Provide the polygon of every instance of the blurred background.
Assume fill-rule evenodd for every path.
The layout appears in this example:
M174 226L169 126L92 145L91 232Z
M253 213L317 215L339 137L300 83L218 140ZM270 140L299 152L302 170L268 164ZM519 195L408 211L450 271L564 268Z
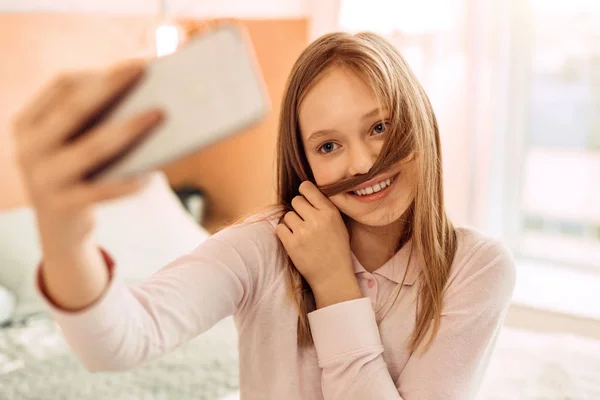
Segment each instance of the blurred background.
M31 289L34 262L39 254L31 210L16 167L9 123L15 112L44 83L62 70L106 66L127 58L161 56L173 51L212 19L235 19L247 26L274 108L265 122L237 136L165 167L153 190L163 195L147 194L103 208L100 234L123 259L137 262L152 253L152 268L185 250L176 221L186 225L187 238L203 238L232 221L275 200L275 146L279 105L292 63L309 42L326 32L371 30L384 35L400 49L430 96L438 117L443 146L447 208L456 225L468 225L507 242L516 257L518 280L513 301L479 398L484 399L600 399L600 0L228 0L212 1L188 0L0 0L0 255L0 308L4 303L5 328L0 330L0 398L44 398L42 389L65 390L67 380L81 382L71 398L219 398L236 391L235 334L227 320L186 349L128 375L89 378L69 356ZM132 272L132 282L152 271ZM168 381L166 371L177 371L175 381ZM140 224L124 228L123 218ZM168 251L156 247L171 242Z

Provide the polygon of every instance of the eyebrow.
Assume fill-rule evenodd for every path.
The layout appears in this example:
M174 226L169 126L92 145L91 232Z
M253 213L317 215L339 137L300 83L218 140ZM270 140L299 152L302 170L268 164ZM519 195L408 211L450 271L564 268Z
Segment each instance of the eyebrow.
M313 133L308 137L307 142L311 142L316 141L320 138L322 137L336 132L336 130L334 129L327 129L323 130L320 130ZM370 118L383 113L385 112L379 108L376 108L372 110L363 115L360 119L362 120Z

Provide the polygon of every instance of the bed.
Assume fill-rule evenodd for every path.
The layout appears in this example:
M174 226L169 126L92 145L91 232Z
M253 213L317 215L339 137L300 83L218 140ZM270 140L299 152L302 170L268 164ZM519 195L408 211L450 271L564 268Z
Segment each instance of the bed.
M62 400L95 400L172 399L193 399L210 400L223 399L237 391L238 379L236 332L231 319L223 320L209 331L159 359L128 371L113 373L89 373L69 351L56 324L46 316L33 317L14 325L0 329L0 398L4 400L39 400L43 399Z

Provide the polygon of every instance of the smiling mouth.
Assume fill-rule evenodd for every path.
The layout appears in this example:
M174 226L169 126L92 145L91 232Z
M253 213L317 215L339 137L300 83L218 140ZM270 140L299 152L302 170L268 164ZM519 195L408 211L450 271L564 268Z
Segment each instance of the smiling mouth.
M369 196L378 193L387 188L392 184L397 177L397 175L384 180L382 180L373 185L369 187L356 190L348 192L350 194L361 197L365 196Z

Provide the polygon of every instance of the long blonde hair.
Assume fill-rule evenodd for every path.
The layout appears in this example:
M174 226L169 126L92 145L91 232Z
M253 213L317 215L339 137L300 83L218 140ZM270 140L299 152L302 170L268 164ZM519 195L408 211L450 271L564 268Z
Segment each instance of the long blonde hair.
M347 191L383 172L410 156L415 156L419 173L415 198L406 216L409 220L403 237L410 236L423 265L415 326L409 346L411 351L415 351L423 341L433 321L433 328L424 349L429 346L439 328L444 289L456 248L456 237L454 229L446 214L443 199L442 165L438 125L428 97L402 56L391 44L376 34L364 32L353 35L346 33L333 33L325 35L310 44L302 53L294 65L287 83L281 109L279 125L277 163L278 182L277 187L278 205L283 207L280 223L285 212L292 210L291 201L297 194L300 183L305 180L315 181L305 155L301 138L298 119L299 106L314 83L329 68L337 66L352 69L372 87L380 103L390 114L390 125L383 148L376 162L367 174L351 178L319 188L328 196ZM314 297L310 287L288 257L289 283L290 294L298 309L298 346L313 344L307 314L315 309Z

